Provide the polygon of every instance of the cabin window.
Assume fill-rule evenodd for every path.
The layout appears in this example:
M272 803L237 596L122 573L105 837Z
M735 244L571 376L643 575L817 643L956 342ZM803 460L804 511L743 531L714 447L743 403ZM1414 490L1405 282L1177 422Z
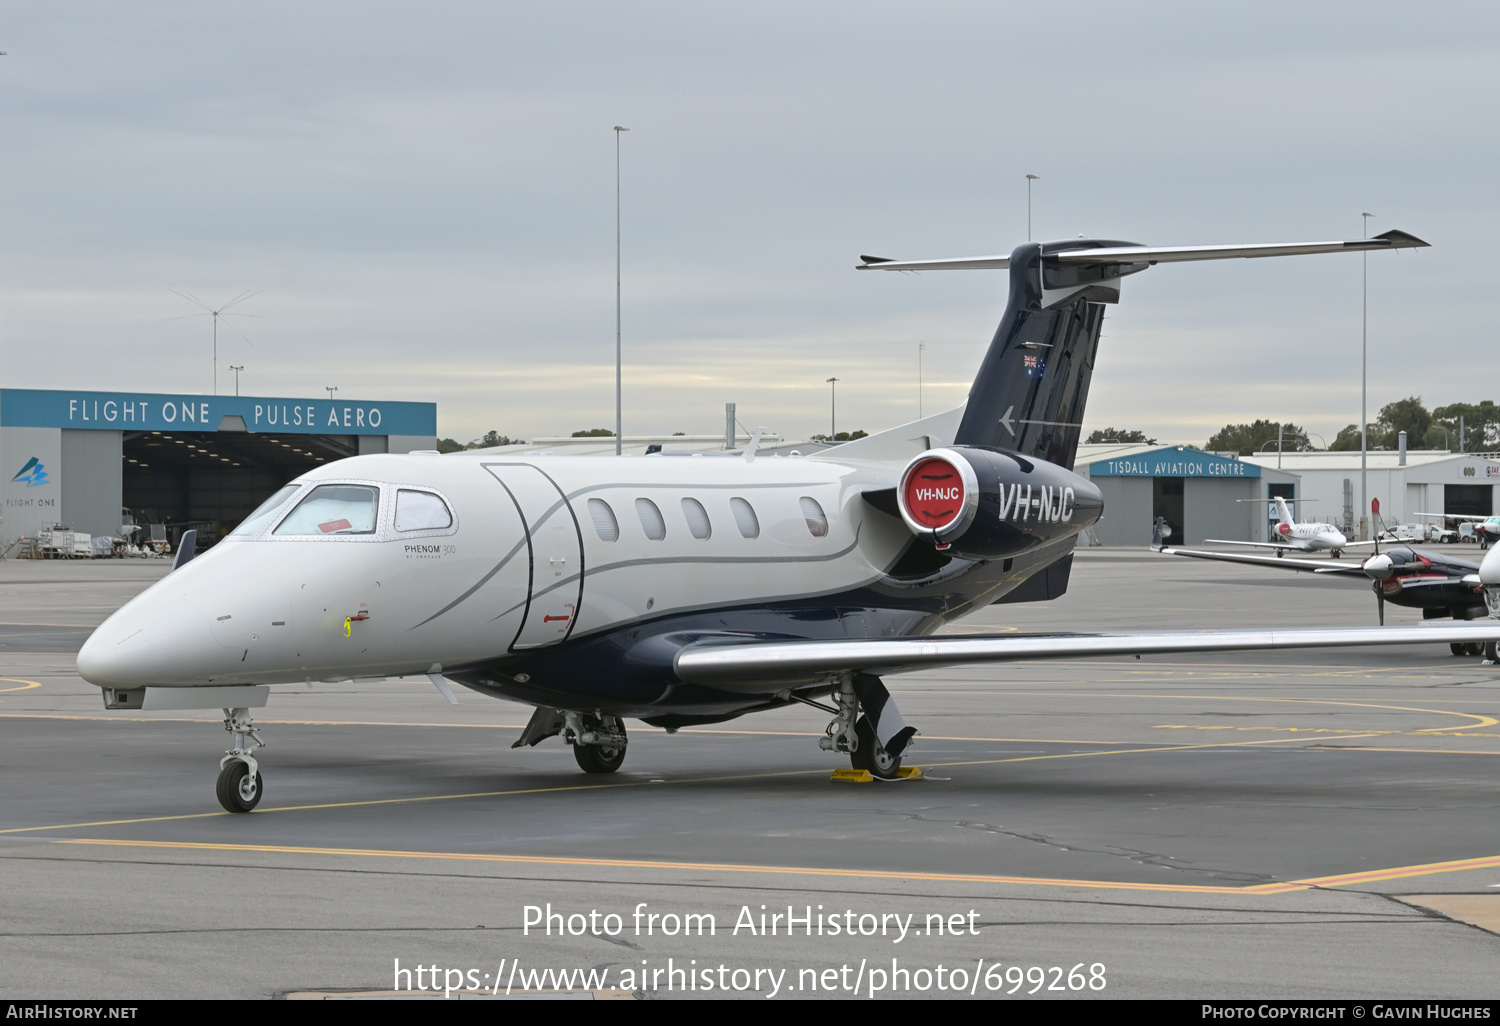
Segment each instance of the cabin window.
M813 497L803 496L799 500L802 513L809 531L816 538L826 537L828 532L828 523L827 518L821 506Z
M601 540L608 542L615 542L619 536L619 526L613 511L606 501L598 498L590 498L587 504L593 524Z
M742 536L748 539L758 538L759 526L757 517L753 508L748 501L740 497L731 497L730 503L736 524Z
M706 510L700 502L692 498L682 498L681 507L690 532L695 539L705 540L711 537L711 525Z
M643 498L636 498L635 504L642 527L647 538L654 541L664 540L666 534L665 521L657 505L649 499Z
M442 530L451 527L453 522L452 514L445 502L438 496L429 492L401 489L398 493L395 520L396 531Z
M317 486L282 522L274 531L275 536L305 536L362 535L375 533L379 491L373 486L341 484Z
M301 486L290 483L279 490L260 505L230 533L230 537L245 537L258 533L267 523L276 511Z

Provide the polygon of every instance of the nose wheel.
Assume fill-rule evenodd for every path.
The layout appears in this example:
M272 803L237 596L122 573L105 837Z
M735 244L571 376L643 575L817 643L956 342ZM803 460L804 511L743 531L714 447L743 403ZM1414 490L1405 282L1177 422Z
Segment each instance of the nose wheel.
M216 786L216 795L222 807L230 813L248 813L258 805L263 794L263 781L253 752L266 744L261 739L247 708L223 709L225 730L233 736L234 746L226 752L220 763L220 771Z
M263 794L261 773L257 769L252 773L250 767L243 761L236 759L229 762L221 769L216 786L217 797L222 807L231 813L248 813L257 806Z

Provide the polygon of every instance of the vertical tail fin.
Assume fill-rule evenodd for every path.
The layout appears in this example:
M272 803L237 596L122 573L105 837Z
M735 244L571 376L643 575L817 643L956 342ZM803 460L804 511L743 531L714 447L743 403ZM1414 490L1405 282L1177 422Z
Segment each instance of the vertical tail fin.
M1106 304L1119 301L1119 278L1148 266L1116 263L1056 265L1045 260L1053 253L1132 244L1094 240L1078 240L1064 243L1027 244L1016 249L1009 259L1010 290L1007 307L972 387L955 443L1008 449L1072 469L1075 457Z
M1096 239L1024 244L1009 255L911 261L862 256L859 269L897 271L1009 268L1010 288L1007 308L975 381L954 444L1004 448L1072 469L1106 303L1119 302L1119 279L1159 263L1301 255L1426 247L1428 243L1395 229L1367 239L1321 242L1158 247Z

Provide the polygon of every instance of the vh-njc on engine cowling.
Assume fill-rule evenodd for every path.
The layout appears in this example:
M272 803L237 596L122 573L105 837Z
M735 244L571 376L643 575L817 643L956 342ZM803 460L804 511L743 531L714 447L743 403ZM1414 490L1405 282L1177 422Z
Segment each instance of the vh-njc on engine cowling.
M930 540L939 549L972 559L1004 558L1074 534L1098 521L1103 511L1102 494L1088 480L1060 466L1005 450L955 446L927 451L910 462L901 475L896 501L904 521L915 534Z

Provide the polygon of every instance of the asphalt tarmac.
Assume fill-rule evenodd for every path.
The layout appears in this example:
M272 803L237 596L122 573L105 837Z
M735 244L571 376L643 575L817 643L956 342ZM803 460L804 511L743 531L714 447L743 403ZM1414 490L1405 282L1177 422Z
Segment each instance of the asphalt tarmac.
M91 627L167 570L164 562L4 562L0 574L0 998L298 997L452 989L455 998L564 990L576 997L837 997L1500 998L1500 671L1438 648L1038 662L907 675L887 681L907 720L919 728L917 781L853 784L829 779L846 762L817 749L827 715L805 707L669 735L633 722L626 765L611 778L585 776L560 741L510 750L529 710L461 690L452 708L427 681L277 687L263 711L265 800L250 816L223 814L213 796L217 762L228 740L215 713L107 712L72 660ZM1080 552L1067 596L1057 602L994 607L952 628L967 631L1373 624L1375 600L1363 583L1179 560L1132 549ZM1413 612L1387 606L1388 623L1417 622Z

